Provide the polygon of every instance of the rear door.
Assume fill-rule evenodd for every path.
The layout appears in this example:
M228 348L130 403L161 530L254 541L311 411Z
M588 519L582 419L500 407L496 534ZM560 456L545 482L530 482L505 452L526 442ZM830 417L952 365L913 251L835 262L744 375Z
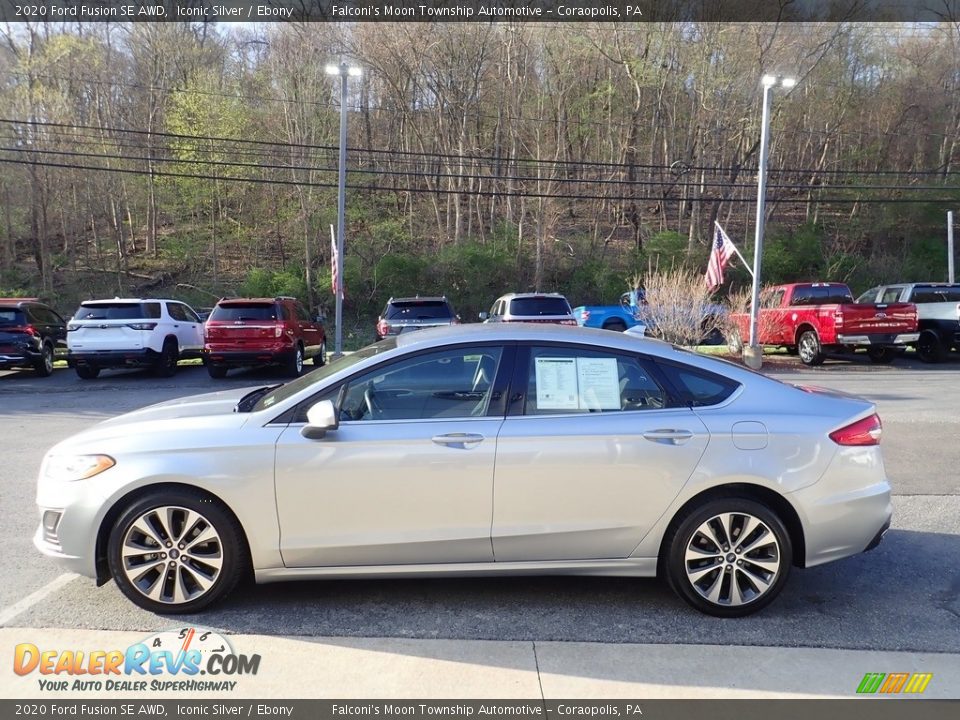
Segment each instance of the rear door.
M495 561L579 560L628 557L674 499L699 462L709 440L707 429L689 407L678 407L651 370L651 364L641 356L562 345L524 347L518 355L509 411L498 436L492 533Z

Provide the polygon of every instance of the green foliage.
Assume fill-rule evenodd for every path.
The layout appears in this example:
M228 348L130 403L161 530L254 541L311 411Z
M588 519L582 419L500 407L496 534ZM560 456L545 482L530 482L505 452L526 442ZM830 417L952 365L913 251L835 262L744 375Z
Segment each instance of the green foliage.
M279 270L270 270L259 268L251 269L238 288L238 295L246 297L274 297L282 295L297 297L305 302L307 295L307 289L304 272L302 267L295 266L290 268Z
M688 241L687 237L677 232L668 230L655 233L644 243L644 250L652 265L654 270L664 271L687 263L687 247Z
M824 276L826 265L824 257L822 232L820 228L807 224L795 229L771 227L763 246L762 281L775 284L797 281L830 280Z

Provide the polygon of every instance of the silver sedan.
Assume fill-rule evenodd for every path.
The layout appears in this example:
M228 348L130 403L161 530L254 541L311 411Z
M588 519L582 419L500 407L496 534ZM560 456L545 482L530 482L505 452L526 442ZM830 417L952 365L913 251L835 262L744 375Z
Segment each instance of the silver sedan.
M34 543L42 552L74 571L115 583L134 604L159 613L192 613L226 596L246 573L262 582L314 578L501 574L662 575L681 598L702 612L728 617L753 613L775 600L793 566L810 567L866 551L878 544L891 519L890 491L879 447L882 428L874 406L863 399L781 383L730 363L692 353L652 339L583 328L518 324L456 326L391 337L283 385L214 393L166 402L102 422L54 447L43 460L38 485L40 520Z

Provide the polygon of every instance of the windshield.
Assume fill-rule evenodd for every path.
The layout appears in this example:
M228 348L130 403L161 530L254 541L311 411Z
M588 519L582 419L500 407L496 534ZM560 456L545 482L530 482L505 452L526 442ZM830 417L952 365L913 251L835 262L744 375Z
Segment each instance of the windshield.
M559 297L528 297L526 298L516 298L511 301L510 314L518 316L541 316L570 315L571 311L569 304L565 298Z
M307 388L322 381L328 377L368 358L396 348L396 337L389 337L377 343L365 347L353 353L329 361L322 367L277 388L260 398L251 410L256 412L267 409L281 402Z

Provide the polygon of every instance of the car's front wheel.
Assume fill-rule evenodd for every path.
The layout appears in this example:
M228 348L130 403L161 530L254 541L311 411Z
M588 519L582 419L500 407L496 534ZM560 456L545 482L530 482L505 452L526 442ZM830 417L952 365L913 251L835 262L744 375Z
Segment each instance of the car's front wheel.
M672 526L667 536L665 566L668 582L673 590L690 605L704 613L720 617L741 617L757 612L773 601L786 582L791 567L792 549L790 536L779 517L764 504L744 498L725 498L708 502L692 510Z
M124 510L112 528L108 543L108 560L111 574L122 593L142 609L161 614L189 613L197 611L221 599L233 589L247 568L248 558L245 538L237 520L221 503L197 490L155 491L134 501Z

